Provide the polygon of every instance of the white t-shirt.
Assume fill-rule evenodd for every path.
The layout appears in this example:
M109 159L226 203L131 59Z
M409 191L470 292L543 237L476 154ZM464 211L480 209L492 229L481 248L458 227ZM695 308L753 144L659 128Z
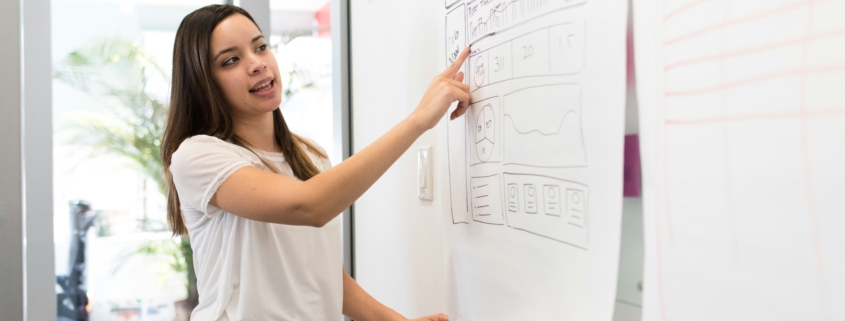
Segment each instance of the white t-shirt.
M208 203L223 182L235 171L248 165L269 171L253 153L241 147L210 136L198 135L185 140L173 154L170 168L181 205L182 216L190 236L199 295L199 304L192 314L192 320L340 320L342 312L342 262L340 224L337 217L322 228L265 223L244 218L224 211ZM258 151L267 160L273 163L284 175L295 177L281 153ZM312 161L321 171L331 167L329 161L310 153Z

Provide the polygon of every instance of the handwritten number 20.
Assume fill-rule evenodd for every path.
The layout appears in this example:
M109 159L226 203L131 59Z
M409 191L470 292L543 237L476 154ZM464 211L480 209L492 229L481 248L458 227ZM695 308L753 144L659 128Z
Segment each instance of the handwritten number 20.
M527 59L527 58L532 56L533 54L533 46L529 46L531 45L527 46L523 46L524 56L523 54L523 59Z

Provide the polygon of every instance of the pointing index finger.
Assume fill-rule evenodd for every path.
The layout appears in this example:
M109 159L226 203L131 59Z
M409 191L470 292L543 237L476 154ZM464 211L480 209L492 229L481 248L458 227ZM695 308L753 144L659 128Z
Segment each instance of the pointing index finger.
M459 70L461 66L467 58L470 52L470 48L468 45L459 55L455 61L448 67L444 71L441 75L450 79L454 77Z

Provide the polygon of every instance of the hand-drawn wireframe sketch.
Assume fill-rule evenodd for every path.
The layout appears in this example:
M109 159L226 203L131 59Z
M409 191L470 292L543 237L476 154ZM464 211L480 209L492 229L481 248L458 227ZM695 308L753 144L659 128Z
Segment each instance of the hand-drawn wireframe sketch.
M453 224L468 223L472 220L469 204L469 182L466 174L468 165L468 146L467 142L468 132L465 121L456 121L447 123L447 143L449 152L447 156L449 160L450 188L452 219ZM466 35L466 5L462 3L447 12L445 24L445 35L446 61L451 64L467 44ZM446 0L447 8L451 7L459 0L455 0L451 5L450 0Z
M471 77L472 81L472 85L474 85L474 90L485 85L487 78L487 74L486 70L488 65L488 61L486 53L482 53L471 58L472 71L473 73Z
M580 72L584 66L584 52L585 48L584 43L584 22L556 25L549 28L550 73L555 74L572 74Z
M470 102L465 115L446 124L449 196L452 223L444 231L445 263L447 267L447 309L451 317L464 320L611 320L613 312L621 225L622 184L626 59L625 40L627 0L462 0L441 11L439 26L452 30L441 33L447 45L445 63L451 63L458 46L448 47L455 35L452 23L464 19L466 43L472 49L463 67L465 84L469 86ZM491 309L510 306L517 309Z
M450 121L447 125L447 152L449 171L451 204L452 220L453 224L468 223L473 220L471 214L469 207L469 183L467 174L469 165L468 153L469 155L468 139L469 135L466 121Z
M503 99L504 119L504 163L541 167L580 167L587 166L587 162L581 123L580 112L581 107L580 84L554 84L525 88L505 95Z
M501 204L501 197L500 178L498 173L490 176L480 177L471 177L471 194L472 212L473 220L484 223L501 225L504 224L504 219Z
M501 150L500 133L498 129L501 117L501 110L499 106L499 97L496 96L478 101L471 105L467 114L467 124L470 134L469 140L475 146L469 149L471 153L470 162L471 166L481 163L496 163L501 161Z
M573 22L560 23L511 38L488 49L474 50L471 59L469 76L470 80L470 90L474 92L480 88L509 80L522 78L577 74L583 70L584 62L584 20Z
M461 0L445 0L445 8L449 9L450 8L455 4L459 2Z
M468 39L470 44L475 42L486 36L490 36L498 32L519 24L532 18L558 10L584 4L587 0L495 0L493 1L478 1L468 4L468 14L467 14L469 38Z
M507 209L506 213L508 226L587 250L588 187L583 184L558 178L540 175L517 173L504 173L504 182L506 186Z
M508 32L483 40L484 45L475 46L465 65L473 100L463 122L452 122L447 126L452 218L454 224L475 221L500 225L502 220L494 220L481 209L511 208L517 203L483 204L477 209L473 182L480 178L503 173L505 169L502 165L538 168L575 168L588 166L581 121L581 92L579 83L550 83L541 77L575 75L582 72L584 67L584 19L575 19L571 21L559 21L530 31ZM458 4L448 11L446 18L447 61L451 62L458 53L461 36L460 23L467 23L467 18L486 5L480 3ZM545 191L566 197L567 190L555 186L529 185L518 188L527 188L533 196L527 196L528 207L524 209L527 213L545 213L562 216L565 203L542 202ZM489 87L510 83L519 79L537 79L534 85L503 86L511 89L498 95L480 96L476 91ZM543 1L517 0L505 5L530 11L551 4ZM492 14L493 21L503 27L514 26ZM587 241L571 241L567 244L576 244L583 249ZM500 189L498 195L507 195L508 191L497 183ZM549 8L569 7L554 3ZM586 228L582 221L572 223ZM490 46L490 42L499 44Z
M451 64L458 56L463 49L467 46L466 37L466 4L460 4L449 11L446 18L445 27L446 33L445 37L446 45L446 55L447 61ZM446 0L447 4L451 0Z

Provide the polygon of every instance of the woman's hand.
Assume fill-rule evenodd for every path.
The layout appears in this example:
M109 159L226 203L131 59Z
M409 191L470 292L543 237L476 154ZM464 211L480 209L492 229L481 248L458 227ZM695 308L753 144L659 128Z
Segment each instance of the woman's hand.
M458 107L451 115L450 119L454 119L464 114L469 104L470 97L468 85L463 83L464 73L459 71L461 66L469 55L470 47L466 47L454 62L441 73L432 80L420 103L411 116L415 119L417 124L423 128L420 129L427 130L433 128L446 112L451 104L455 101L460 101Z
M420 318L414 319L411 321L449 321L449 317L444 314L434 314L436 315L432 315Z

